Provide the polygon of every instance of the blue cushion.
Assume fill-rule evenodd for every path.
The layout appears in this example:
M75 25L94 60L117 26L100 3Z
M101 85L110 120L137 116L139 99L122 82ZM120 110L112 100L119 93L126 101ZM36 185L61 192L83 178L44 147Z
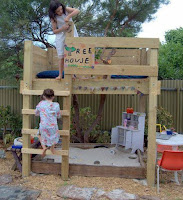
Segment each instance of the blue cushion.
M12 145L12 149L22 149L22 145Z
M37 76L39 78L55 78L59 76L59 71L57 70L53 71L49 70L51 71L43 71L38 73ZM62 78L64 78L64 72L63 70Z
M122 75L111 75L111 78L114 79L141 79L149 77L147 76L136 76Z

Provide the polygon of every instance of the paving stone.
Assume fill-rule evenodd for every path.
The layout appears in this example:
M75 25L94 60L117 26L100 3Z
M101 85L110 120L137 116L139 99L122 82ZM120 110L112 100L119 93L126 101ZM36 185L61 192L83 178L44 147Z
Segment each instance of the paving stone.
M105 197L109 199L110 200L135 200L139 198L137 196L133 194L127 193L123 190L119 189L115 189L117 190L114 190L110 192L104 194L103 197Z
M25 189L21 187L13 186L0 186L0 199L3 200L36 200L39 196L41 192L42 191L36 190L31 190Z
M140 180L136 179L133 179L133 181L145 186L147 186L147 180L145 179Z
M140 196L140 200L160 200L160 198L159 197L147 195L148 196Z
M69 185L71 186L64 186L58 189L57 191L57 195L63 198L69 198L75 200L89 200L93 197L92 196L96 190L96 188L80 188L73 185Z
M12 182L12 176L8 174L3 174L5 175L0 176L0 186L3 185L7 184Z
M4 150L0 150L0 158L6 158L6 155Z

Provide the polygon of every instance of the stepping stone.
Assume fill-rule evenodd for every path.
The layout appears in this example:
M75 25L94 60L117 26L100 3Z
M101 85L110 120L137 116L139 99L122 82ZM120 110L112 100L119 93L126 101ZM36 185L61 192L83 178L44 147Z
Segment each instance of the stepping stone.
M69 185L71 186L64 186L58 189L57 191L57 195L63 198L64 198L68 199L66 198L77 200L89 200L93 197L92 196L96 190L96 188L80 188L73 185Z
M139 197L133 194L127 193L123 190L119 189L115 189L117 190L114 190L110 192L105 192L101 190L97 192L97 197L96 195L97 199L98 199L103 197L104 199L104 197L110 200L137 200L138 198Z
M148 196L140 196L140 199L143 200L160 200L160 198L159 197L147 195Z
M5 151L4 150L0 150L0 158L6 158Z
M7 174L3 174L5 175L0 176L0 186L3 185L7 184L12 182L12 178L11 175Z
M7 200L16 200L14 199L23 200L36 200L39 196L41 192L42 191L36 190L31 190L25 189L21 187L11 186L0 186L0 199Z

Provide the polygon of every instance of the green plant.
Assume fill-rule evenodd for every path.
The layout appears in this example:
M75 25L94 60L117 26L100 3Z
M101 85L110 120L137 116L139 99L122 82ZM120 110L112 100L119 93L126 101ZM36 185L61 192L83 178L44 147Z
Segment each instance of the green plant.
M95 54L95 60L98 60L100 57L102 53L102 49L98 49Z
M17 115L12 113L11 111L11 107L9 106L0 106L0 128L2 128L3 132L3 140L4 144L8 144L6 143L13 141L14 138L20 136L21 133L22 123L21 117ZM10 134L7 134L7 128L10 128Z
M81 108L79 111L79 118L81 130L82 137L84 138L84 135L85 133L91 125L96 117L96 115L92 114L91 109L90 107L84 107L86 108ZM89 142L94 143L105 143L110 142L110 136L108 132L106 131L102 132L99 124L97 124L93 130L91 132L89 136ZM77 133L75 125L74 120L75 113L73 107L71 110L71 124L70 128L71 136L71 142L77 142L77 140L75 138L77 137Z
M170 128L173 126L173 117L168 111L161 107L160 106L157 110L157 123L163 125L167 126L165 127L169 129Z
M18 137L21 136L22 123L22 119L19 115L15 114L11 114L11 117L9 122L11 123L9 125L11 129L11 133L14 137Z
M103 131L105 132L102 132L98 135L97 140L96 142L99 143L110 143L111 141L111 137L109 132L107 131Z
M4 142L6 131L7 131L7 127L9 123L11 116L11 108L10 106L4 107L5 106L0 106L0 126L3 130L3 140Z
M7 134L4 136L4 140L3 141L5 145L9 143L14 141L15 137L11 134Z
M157 124L161 124L162 126L165 125L168 129L172 128L173 124L173 117L167 110L162 107L158 107L160 108L157 108ZM148 135L148 118L146 118L145 123L145 135Z

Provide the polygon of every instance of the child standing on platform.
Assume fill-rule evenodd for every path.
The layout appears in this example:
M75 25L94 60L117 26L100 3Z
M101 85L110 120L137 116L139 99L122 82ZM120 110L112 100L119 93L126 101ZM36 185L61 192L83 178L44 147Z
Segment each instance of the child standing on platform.
M58 129L57 118L61 118L60 107L58 103L57 102L53 102L54 96L54 91L51 89L47 89L43 91L42 98L43 100L39 102L39 103L36 107L35 115L40 117L39 131L38 134L43 150L42 155L44 157L48 148L51 147L50 149L53 154L55 153L54 146L58 143L60 136L58 132Z
M80 12L79 10L74 8L66 7L61 3L57 0L53 0L50 2L49 11L49 18L50 16L53 32L56 36L55 43L56 43L56 47L59 60L59 76L55 79L60 80L61 80L64 69L64 52L65 38L65 34L69 28L68 22L71 21L72 21L72 17L76 15ZM74 37L78 37L78 35L75 25L74 28Z

